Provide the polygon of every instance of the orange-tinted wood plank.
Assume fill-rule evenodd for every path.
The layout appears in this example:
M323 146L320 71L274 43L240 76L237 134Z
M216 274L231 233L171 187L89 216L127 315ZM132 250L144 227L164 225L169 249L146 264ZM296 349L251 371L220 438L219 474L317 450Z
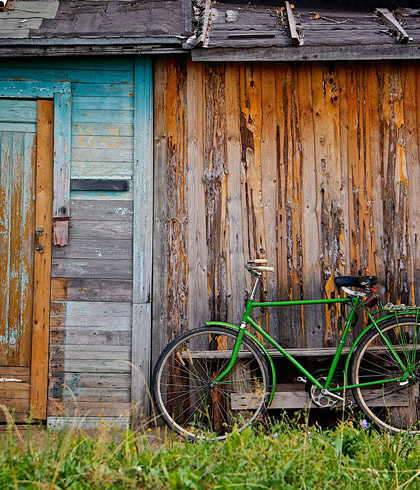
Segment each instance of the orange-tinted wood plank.
M35 266L33 330L31 376L31 394L30 401L33 418L46 419L48 366L49 328L50 303L51 251L52 206L53 154L53 102L47 101L38 101L37 140L36 208L36 228L43 227L44 231L38 242L44 245L43 253L35 252Z

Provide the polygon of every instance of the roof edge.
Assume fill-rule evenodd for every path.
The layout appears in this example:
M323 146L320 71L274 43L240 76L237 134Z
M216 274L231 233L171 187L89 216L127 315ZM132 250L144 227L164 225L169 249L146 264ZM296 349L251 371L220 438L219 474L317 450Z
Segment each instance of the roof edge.
M399 44L395 45L351 45L329 46L323 45L319 46L279 47L229 48L196 48L191 51L191 56L193 61L207 61L211 62L224 61L333 61L384 60L397 59L401 60L416 59L420 59L420 44L411 43L403 45Z

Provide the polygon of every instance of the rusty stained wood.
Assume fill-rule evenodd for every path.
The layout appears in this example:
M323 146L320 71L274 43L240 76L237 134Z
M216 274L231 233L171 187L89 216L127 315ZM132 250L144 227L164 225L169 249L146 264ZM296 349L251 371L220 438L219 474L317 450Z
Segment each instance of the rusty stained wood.
M160 227L160 257L154 265L156 271L165 260L167 299L161 298L171 319L167 325L169 337L192 326L188 320L188 311L198 294L208 295L209 301L202 309L202 321L217 319L238 322L245 295L244 290L250 291L250 281L241 263L249 257L266 257L276 268L276 274L266 277L259 298L268 300L331 297L339 294L333 283L334 277L345 274L378 274L383 299L408 303L419 302L418 219L416 215L419 180L419 144L418 123L420 115L416 102L420 89L418 62L353 62L298 64L272 63L211 63L193 67L195 71L204 70L204 78L194 78L195 99L185 98L185 75L192 67L174 58L168 58L160 67L160 101L165 97L166 117L159 116L160 151L159 169L167 154L167 172L155 199L155 209L165 208L169 241L164 245L166 229ZM255 320L288 347L317 348L335 345L343 325L339 308L319 306L255 312ZM197 280L191 267L195 260L191 245L206 224L207 284ZM197 131L193 118L197 116L200 85L204 100L205 114L204 131ZM195 280L194 294L183 294ZM184 146L186 136L195 138L192 145ZM200 307L194 305L194 318L200 317ZM201 159L204 167L192 163ZM204 213L200 222L196 216ZM189 274L184 273L188 262ZM204 212L200 203L204 199Z
M49 348L50 308L51 249L52 245L52 208L53 192L52 185L54 154L53 148L54 136L54 103L49 101L38 101L37 150L37 167L35 192L36 196L35 225L38 230L42 226L43 233L38 240L43 247L42 252L35 250L34 281L34 299L32 339L31 376L30 403L31 407L31 415L36 419L45 419L47 407L48 360Z

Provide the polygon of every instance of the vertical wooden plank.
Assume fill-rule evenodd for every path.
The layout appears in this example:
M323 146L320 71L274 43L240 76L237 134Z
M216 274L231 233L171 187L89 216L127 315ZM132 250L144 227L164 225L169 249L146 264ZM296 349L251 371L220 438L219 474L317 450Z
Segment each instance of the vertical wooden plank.
M417 119L417 112L418 96L416 84L416 67L414 63L408 62L402 62L401 70L402 78L403 104L406 152L407 196L407 285L409 290L409 294L408 304L415 304L419 299L420 258L418 240L418 231L420 228L420 218L417 208L418 204L418 192L420 180L419 153L419 137Z
M11 175L12 181L11 211L10 220L11 218L10 250L9 261L10 259L9 296L8 347L8 365L19 365L18 361L20 320L20 285L22 281L21 272L21 267L22 243L21 238L22 224L22 211L23 179L24 170L23 165L24 150L23 145L23 133L13 133L13 140L12 163Z
M188 308L187 304L188 282L187 224L188 220L188 212L186 198L186 174L187 170L186 153L186 110L186 60L179 57L168 58L167 69L166 92L166 150L166 177L167 187L165 191L168 211L168 232L167 236L168 258L168 279L166 288L167 306L167 335L168 341L188 328Z
M0 159L1 168L0 177L0 238L2 245L0 248L0 276L5 281L0 288L0 357L5 360L8 351L9 329L9 290L8 282L10 275L10 257L9 257L11 233L10 221L12 186L12 176L11 172L12 166L12 162L13 142L12 133L0 133L0 142L1 146Z
M22 366L29 366L31 358L31 331L33 315L34 247L35 211L34 201L35 189L36 155L36 134L26 133L24 139L24 179L22 210L22 227L21 236L22 244L21 265L20 263L22 281L20 287L21 316L19 341L20 345L19 352L19 364Z
M275 69L272 64L263 64L262 69L261 87L262 97L261 161L262 189L261 204L263 208L263 214L266 245L266 257L269 263L276 266L278 265L277 226L278 222L276 210L278 187L276 152L276 132L277 128L276 107L276 88ZM270 308L265 312L268 316L267 323L267 329L274 339L278 340L279 321L278 308ZM266 285L267 289L267 299L276 301L279 273L276 269L276 274L267 273Z
M168 246L169 210L167 198L167 149L166 126L166 109L167 61L163 56L154 62L154 88L153 92L154 98L153 108L154 136L154 214L153 241L153 297L152 362L153 366L167 343L168 338L167 325L168 314L167 309L168 262Z
M152 130L153 126L152 105L153 96L152 85L152 64L150 58L138 57L135 60L134 130L135 139L134 146L134 192L133 215L133 311L132 334L132 372L131 395L132 402L137 409L136 414L147 415L149 403L148 388L150 376L151 332L151 287L152 253L153 188L153 149Z
M206 233L207 247L208 287L210 319L226 321L227 317L227 258L228 248L227 239L229 232L226 221L226 211L227 207L226 198L227 191L226 170L226 121L224 117L225 113L225 93L224 89L225 81L224 64L207 64L204 78L206 103L205 124L206 129L205 136L203 179L205 198Z
M342 171L340 163L339 99L334 96L339 88L334 66L322 64L312 64L312 92L314 111L314 126L315 148L317 167L317 191L319 195L319 216L321 224L321 252L322 276L321 281L325 296L330 297L336 294L334 283L334 276L343 272L345 263L345 254L343 240L343 231L345 227L345 217L340 196L340 190L342 186ZM324 335L324 346L330 346L335 345L339 335L339 329L337 324L340 320L340 314L337 307L325 308L326 319Z
M54 181L53 190L54 194L53 203L53 217L57 219L54 223L54 245L65 246L68 242L68 231L70 211L70 168L71 146L71 95L68 87L67 89L54 94L54 118L55 122L54 131Z
M400 67L398 63L390 63L385 66L385 75L383 85L383 105L382 132L384 140L383 148L384 176L383 186L384 190L384 244L386 261L386 286L392 302L400 301L406 304L409 302L410 288L407 283L407 197L407 182L406 151L402 85Z
M242 176L241 152L240 111L239 100L239 63L227 63L225 71L226 122L227 156L228 173L227 178L227 208L229 224L228 282L228 318L235 323L239 323L242 317L246 296L243 235L242 222L241 182Z
M373 198L372 200L373 228L375 239L374 249L372 251L375 256L375 261L376 273L379 279L378 286L380 295L385 299L385 290L384 286L385 274L385 253L383 245L383 231L384 227L383 218L383 181L382 148L381 125L380 121L382 114L381 108L382 104L380 97L380 81L382 77L383 65L378 66L376 62L370 62L367 67L367 96L369 100L368 108L369 128L369 138L370 164L372 175Z
M187 64L187 108L188 112L187 127L187 159L188 163L187 178L188 226L187 248L188 252L188 309L189 327L194 328L202 325L209 317L209 310L207 290L207 261L206 238L205 206L203 181L204 169L204 135L205 131L204 115L205 111L204 96L204 64L199 62L193 62L189 60Z
M318 202L319 198L317 178L314 133L314 122L312 92L311 65L307 64L300 64L298 74L297 92L298 104L298 115L302 153L302 232L304 296L309 299L316 299L322 297L321 281L320 244L320 230ZM304 317L307 347L323 347L323 340L320 334L322 327L322 313L318 307L311 306L304 309Z
M32 341L31 379L30 402L33 417L37 419L46 419L47 397L49 334L50 293L52 226L53 171L54 157L54 106L53 102L39 100L38 105L37 134L37 161L36 184L36 216L35 225L37 229L42 226L44 230L39 242L44 245L43 253L35 252L34 275L34 303Z

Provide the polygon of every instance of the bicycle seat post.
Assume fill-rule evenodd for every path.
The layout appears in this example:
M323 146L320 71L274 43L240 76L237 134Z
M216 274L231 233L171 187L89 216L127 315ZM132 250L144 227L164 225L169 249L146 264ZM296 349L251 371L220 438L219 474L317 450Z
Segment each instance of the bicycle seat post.
M256 296L256 291L257 293L258 288L262 275L262 273L258 273L254 271L252 271L252 275L256 277L256 280L253 287L249 300L254 301Z

